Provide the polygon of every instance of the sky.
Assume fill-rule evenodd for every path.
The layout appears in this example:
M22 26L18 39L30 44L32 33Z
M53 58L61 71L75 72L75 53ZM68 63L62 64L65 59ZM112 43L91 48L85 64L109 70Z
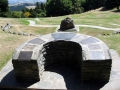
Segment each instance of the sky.
M45 2L47 0L8 0L9 4L15 4L20 3L24 3L29 2L27 3L39 2Z

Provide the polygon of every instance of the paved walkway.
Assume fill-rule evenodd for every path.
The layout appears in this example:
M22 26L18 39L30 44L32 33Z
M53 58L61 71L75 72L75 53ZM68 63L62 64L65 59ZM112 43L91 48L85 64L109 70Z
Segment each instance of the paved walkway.
M100 26L88 25L84 25L80 24L82 25L75 25L78 27L87 27L100 29L105 30L112 30L116 31L120 30L120 28L109 28ZM58 30L59 26L60 25L37 25L35 21L31 20L28 20L30 24L29 25L29 26L40 27L57 27ZM118 24L114 24L112 25L117 25L118 27Z

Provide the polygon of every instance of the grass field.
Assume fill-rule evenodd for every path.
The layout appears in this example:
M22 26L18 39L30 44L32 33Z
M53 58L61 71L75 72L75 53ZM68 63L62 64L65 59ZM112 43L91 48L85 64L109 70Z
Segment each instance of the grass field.
M100 26L111 27L115 28L118 27L112 24L120 24L120 20L119 22L120 18L120 13L114 12L116 10L106 11L94 10L92 11L80 14L69 15L57 17L43 18L38 18L41 20L36 23L43 24L43 25L46 24L54 24L52 25L60 24L61 20L62 20L67 17L69 17L73 19L75 24L80 24L95 25ZM119 27L120 29L120 26L118 26Z
M15 32L19 32L21 31L30 34L42 35L44 34L56 32L55 31L56 28L44 28L28 26L29 24L30 23L26 20L34 20L37 24L46 25L59 25L63 19L67 17L71 17L74 21L75 24L79 24L92 25L102 26L110 28L120 28L120 13L114 12L114 10L108 11L104 11L95 10L81 14L67 15L65 16L55 17L39 18L39 21L34 19L34 18L23 18L18 19L14 18L0 18L0 26L2 26L8 23L12 25L13 27L10 29ZM2 69L2 68L7 62L11 58L14 51L19 45L26 41L31 39L35 37L36 36L23 36L15 35L3 32L0 28L0 69ZM96 29L85 27L80 27L80 31L79 33L90 35L98 38L104 41L110 48L111 49L115 49L120 55L120 43L119 41L120 37L119 33L118 35L100 36L99 34L111 34L115 31L109 31L111 30L106 31L104 30Z
M113 34L114 31L109 30L108 32L107 30L101 30L101 29L86 28L86 27L82 27L82 28L80 28L80 32L81 34L86 34L87 35L93 36L98 38L101 39L103 42L105 42L108 46L110 49L113 49L116 50L119 54L120 55L120 34ZM103 33L106 34L106 35L103 36L99 34L103 34ZM107 35L108 34L108 35ZM113 35L112 35L113 34Z

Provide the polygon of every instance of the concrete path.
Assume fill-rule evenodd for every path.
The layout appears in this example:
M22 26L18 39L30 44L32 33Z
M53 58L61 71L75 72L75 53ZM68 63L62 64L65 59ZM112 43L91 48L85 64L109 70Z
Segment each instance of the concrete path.
M29 22L29 26L35 26L36 24L36 22L32 20L28 20Z
M116 31L120 30L120 28L109 28L100 26L88 25L84 25L80 24L82 25L75 25L78 27L87 27L100 29L105 30L112 30ZM31 20L28 20L30 24L29 25L29 26L40 27L55 27L59 28L59 25L37 25L35 21ZM112 25L117 25L118 27L118 24L114 24Z

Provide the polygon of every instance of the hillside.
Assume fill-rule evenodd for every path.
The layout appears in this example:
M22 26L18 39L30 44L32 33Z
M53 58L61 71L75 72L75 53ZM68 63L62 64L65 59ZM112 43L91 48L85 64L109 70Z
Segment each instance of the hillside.
M9 4L9 5L13 5L21 3L29 3L27 2L31 3L42 2L46 2L46 0L8 0Z
M35 3L18 3L20 4L12 5L9 6L11 11L21 11L21 10L26 8L26 6L35 6Z

